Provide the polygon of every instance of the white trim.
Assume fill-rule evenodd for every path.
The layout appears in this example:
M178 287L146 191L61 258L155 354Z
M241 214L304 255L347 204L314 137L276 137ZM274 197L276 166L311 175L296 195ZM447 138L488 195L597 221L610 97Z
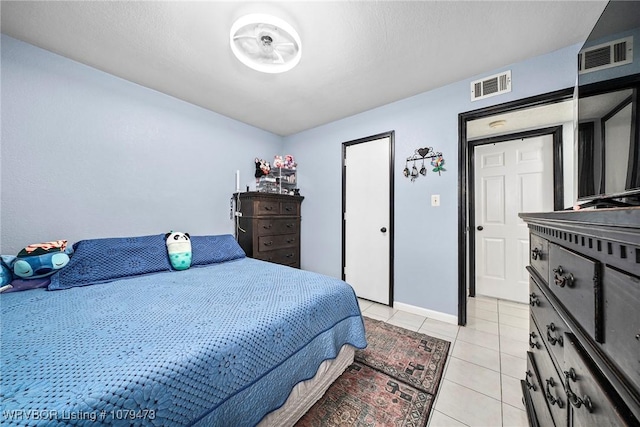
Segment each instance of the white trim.
M393 308L417 315L424 316L428 318L436 320L455 325L458 325L458 320L457 316L452 315L427 309L407 304L394 301Z

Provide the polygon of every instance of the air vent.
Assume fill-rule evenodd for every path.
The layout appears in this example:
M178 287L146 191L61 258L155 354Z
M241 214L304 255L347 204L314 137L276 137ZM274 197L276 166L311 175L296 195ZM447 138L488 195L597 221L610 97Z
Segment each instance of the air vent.
M511 72L509 69L508 71L471 82L471 101L479 100L511 91Z
M622 65L632 63L633 61L633 36L624 38L584 49L578 54L578 69L580 74L582 74Z

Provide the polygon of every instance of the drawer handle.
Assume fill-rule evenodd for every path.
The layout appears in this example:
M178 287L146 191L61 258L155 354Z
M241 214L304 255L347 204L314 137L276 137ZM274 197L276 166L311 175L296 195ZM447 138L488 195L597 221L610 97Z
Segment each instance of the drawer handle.
M531 253L531 258L534 260L542 259L542 251L538 248L534 248Z
M285 227L289 228L293 228L295 224L291 223L289 223L285 225L287 226Z
M292 253L288 254L287 253L286 258L291 258L295 255Z
M271 222L270 224L266 225L263 226L264 229L270 229L274 226L273 225Z
M295 242L295 239L289 239L288 238L287 243L291 243Z
M557 344L558 342L559 346L563 346L563 337L561 336L556 336L556 327L554 323L553 322L548 325L547 326L547 338L549 342L553 345ZM551 336L551 332L554 332L554 336Z
M532 292L530 295L530 300L529 304L533 307L534 306L540 306L540 302L537 295L536 294Z
M527 388L533 390L534 392L536 391L536 387L535 384L529 383L528 378L528 377L532 377L532 374L530 370L527 370L526 373L525 381Z
M529 335L529 344L530 348L534 348L540 349L540 344L536 341L537 342L532 341L537 337L535 332L531 332Z
M562 401L559 397L557 398L552 395L550 390L549 387L555 387L555 382L551 376L549 379L546 379L545 395L550 404L553 405L557 404L559 408L563 408L564 405Z
M565 285L571 288L574 286L574 276L570 272L566 277L565 274L566 273L560 265L555 269L553 270L554 274L554 281L557 286L564 287Z
M262 243L265 245L263 246L271 246L273 243L273 241L270 241Z
M572 390L570 386L570 381L576 382L577 376L573 367L568 371L564 371L565 376L566 380L566 393L570 404L579 409L584 403L584 405L588 412L593 413L593 405L591 400L589 396L585 395L581 398L576 395Z
M290 206L286 206L285 209L285 211L289 211L288 212L293 210L294 209Z
M263 206L263 209L267 211L271 211L275 208L272 206Z

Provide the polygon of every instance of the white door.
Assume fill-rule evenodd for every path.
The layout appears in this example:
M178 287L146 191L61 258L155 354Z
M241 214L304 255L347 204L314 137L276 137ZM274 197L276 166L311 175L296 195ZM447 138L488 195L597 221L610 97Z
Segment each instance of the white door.
M345 281L353 287L358 297L385 304L390 306L390 226L390 176L391 142L389 136L378 139L346 146L345 171Z
M484 145L476 146L474 156L475 226L475 248L476 294L520 302L528 302L528 294L529 284L526 268L529 258L528 226L518 217L518 212L541 212L553 210L553 137L549 135L535 137Z

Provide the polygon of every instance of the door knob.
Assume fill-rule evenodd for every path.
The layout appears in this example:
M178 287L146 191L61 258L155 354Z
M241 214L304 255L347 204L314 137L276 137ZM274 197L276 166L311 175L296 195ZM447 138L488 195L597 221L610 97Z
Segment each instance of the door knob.
M383 227L379 230L383 233L386 233L387 230L386 227Z
M482 231L483 229L483 225L482 227L481 225L477 227L478 232L479 231Z

